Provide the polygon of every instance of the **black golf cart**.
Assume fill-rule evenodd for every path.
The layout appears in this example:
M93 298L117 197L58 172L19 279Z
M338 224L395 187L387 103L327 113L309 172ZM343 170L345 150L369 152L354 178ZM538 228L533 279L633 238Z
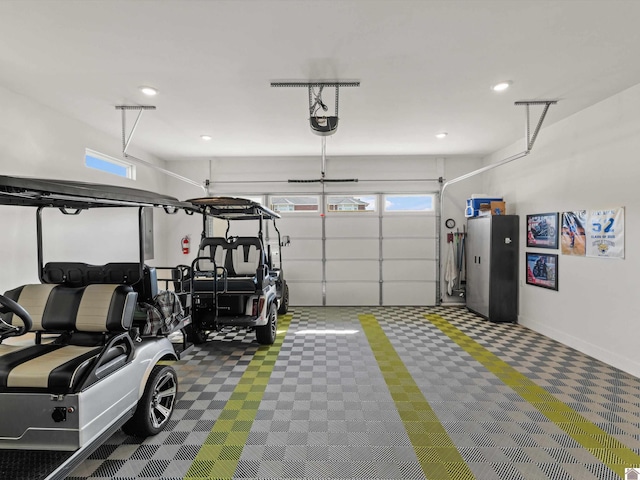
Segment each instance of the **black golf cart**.
M255 329L257 341L262 344L271 344L275 341L277 330L277 315L288 312L289 293L281 263L281 247L289 242L288 236L281 237L275 221L280 215L249 199L226 197L207 197L187 200L199 209L203 219L202 236L197 257L193 261L189 269L185 269L182 285L190 293L192 323L186 328L188 340L194 343L201 343L207 340L208 332L221 330L225 327ZM252 236L230 236L231 222L252 220L257 227ZM227 227L224 235L213 236L213 218L226 221ZM269 242L269 234L274 234L278 241ZM273 232L269 232L269 226L273 227Z

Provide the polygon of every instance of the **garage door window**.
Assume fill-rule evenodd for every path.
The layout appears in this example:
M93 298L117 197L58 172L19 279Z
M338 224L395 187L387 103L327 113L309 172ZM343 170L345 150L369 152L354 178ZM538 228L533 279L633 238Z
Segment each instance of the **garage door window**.
M391 194L389 195L385 195L385 201L384 212L434 212L434 194L418 195L411 195Z
M315 212L319 211L319 196L274 196L270 198L270 208L275 211L280 213L299 212Z
M376 212L376 196L341 195L339 196L327 196L327 212Z

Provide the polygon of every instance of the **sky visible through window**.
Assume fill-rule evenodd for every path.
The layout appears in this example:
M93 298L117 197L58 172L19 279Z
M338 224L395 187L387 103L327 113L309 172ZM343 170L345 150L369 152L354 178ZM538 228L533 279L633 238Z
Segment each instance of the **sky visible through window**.
M85 160L85 165L90 168L96 169L104 172L120 176L128 179L128 169L126 166L117 164L91 155L86 153Z
M385 195L385 211L433 211L433 195Z

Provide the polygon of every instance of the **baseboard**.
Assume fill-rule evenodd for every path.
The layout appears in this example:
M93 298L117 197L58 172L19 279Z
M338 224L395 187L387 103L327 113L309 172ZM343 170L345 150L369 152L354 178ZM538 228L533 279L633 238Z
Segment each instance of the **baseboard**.
M606 349L565 332L527 318L520 314L518 322L519 324L564 344L596 359L636 377L640 377L640 362L627 356L623 356L616 352Z

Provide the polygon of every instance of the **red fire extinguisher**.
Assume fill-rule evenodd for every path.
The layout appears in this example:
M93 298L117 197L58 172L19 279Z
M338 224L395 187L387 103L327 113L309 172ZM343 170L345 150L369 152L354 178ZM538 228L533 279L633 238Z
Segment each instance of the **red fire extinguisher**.
M182 253L185 254L189 254L190 250L190 238L187 234L187 236L184 236L181 240Z

